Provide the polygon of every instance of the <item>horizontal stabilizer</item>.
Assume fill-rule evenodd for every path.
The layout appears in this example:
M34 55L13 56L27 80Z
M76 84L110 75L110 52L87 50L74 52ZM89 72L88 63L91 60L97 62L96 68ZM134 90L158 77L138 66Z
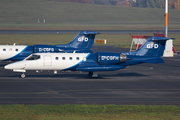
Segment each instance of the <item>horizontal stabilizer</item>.
M92 31L81 31L80 33L84 35L93 35L100 34L100 33Z
M164 41L162 40L166 41L172 38L162 37L152 37L152 41Z
M139 62L146 63L155 63L153 64L160 63L165 63L163 59L161 58L145 58L147 59L138 60Z
M77 68L77 70L81 71L85 71L89 72L94 71L108 71L117 70L125 68L124 66L114 65L99 65L97 66L86 66Z

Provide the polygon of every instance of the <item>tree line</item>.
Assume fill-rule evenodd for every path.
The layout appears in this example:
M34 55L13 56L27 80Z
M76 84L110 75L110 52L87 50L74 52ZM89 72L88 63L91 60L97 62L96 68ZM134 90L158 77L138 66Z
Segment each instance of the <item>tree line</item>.
M135 7L139 7L152 8L164 8L165 6L165 0L137 0L135 6ZM170 9L180 9L180 0L168 0L168 4Z
M58 1L67 2L82 3L92 4L107 5L119 6L130 7L137 7L152 8L164 8L165 6L165 0L49 0L52 1ZM180 0L169 0L169 8L172 9L180 9Z

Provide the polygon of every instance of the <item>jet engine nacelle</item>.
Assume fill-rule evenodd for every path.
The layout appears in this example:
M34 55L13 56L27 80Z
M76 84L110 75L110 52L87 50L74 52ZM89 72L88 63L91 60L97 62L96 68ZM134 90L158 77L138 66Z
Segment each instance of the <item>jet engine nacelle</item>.
M58 47L50 45L34 45L34 53L51 53L60 52L60 49Z
M123 54L115 53L99 53L98 56L98 62L99 64L108 65L114 65L122 63L126 61L127 60L127 56Z

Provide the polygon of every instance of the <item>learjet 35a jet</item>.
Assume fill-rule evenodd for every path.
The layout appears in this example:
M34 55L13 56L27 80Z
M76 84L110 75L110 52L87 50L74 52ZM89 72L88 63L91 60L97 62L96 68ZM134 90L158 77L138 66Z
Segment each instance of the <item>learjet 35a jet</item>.
M90 31L81 31L69 44L53 45L41 45L39 44L31 46L27 45L0 45L0 61L19 61L24 59L30 55L34 53L74 53L72 52L79 53L90 53L94 43L95 35L100 33Z
M110 71L122 69L126 68L126 66L134 65L144 63L164 63L164 62L162 58L164 52L166 41L170 39L169 38L163 37L153 37L155 36L148 38L146 42L136 51L132 52L127 52L119 53L107 52L85 53L36 53L31 55L22 61L17 62L6 65L4 68L13 70L15 72L20 72L24 73L21 76L23 79L26 75L24 74L27 70L54 70L55 74L58 71L64 71L68 70L73 71L81 71L88 72L89 77L98 77L98 74L95 72L102 71Z

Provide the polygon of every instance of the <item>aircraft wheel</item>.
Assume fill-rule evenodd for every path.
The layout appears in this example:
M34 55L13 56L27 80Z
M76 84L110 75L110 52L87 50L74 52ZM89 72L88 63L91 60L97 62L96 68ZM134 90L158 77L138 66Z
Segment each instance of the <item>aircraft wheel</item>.
M25 78L25 74L23 74L25 73L21 74L21 78Z
M88 76L91 78L97 78L98 76L99 75L95 72L89 72Z
M89 72L88 75L91 79L93 75L93 72Z

